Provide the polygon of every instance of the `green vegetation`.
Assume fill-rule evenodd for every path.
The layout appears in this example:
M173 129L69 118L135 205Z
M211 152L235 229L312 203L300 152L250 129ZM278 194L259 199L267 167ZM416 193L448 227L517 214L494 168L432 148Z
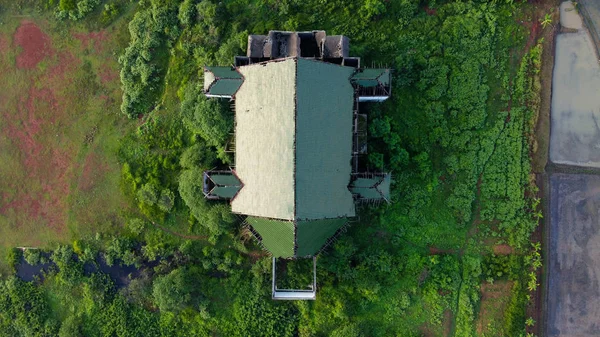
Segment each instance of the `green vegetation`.
M19 336L378 336L476 336L484 325L486 336L524 336L538 324L526 313L538 286L537 274L541 264L539 244L528 243L541 215L529 163L532 135L539 108L541 42L517 21L539 22L535 5L510 1L429 1L427 8L420 0L384 1L247 1L145 0L129 5L107 0L78 22L54 21L51 10L39 12L52 26L84 30L99 26L115 36L112 62L120 67L121 91L115 78L108 80L111 90L99 88L95 72L101 61L87 50L88 69L77 70L78 87L87 88L75 102L89 103L90 113L69 116L87 126L101 125L91 145L86 145L72 157L82 161L92 149L112 161L106 185L92 194L82 190L70 195L69 235L53 235L42 243L52 242L47 251L54 265L42 279L24 283L11 273L0 281L0 335ZM369 166L393 172L392 205L360 209L360 219L318 259L318 296L315 302L275 302L270 300L270 261L251 240L226 203L207 201L202 194L202 170L232 162L225 150L234 121L226 101L206 100L200 93L204 65L229 65L234 55L243 54L248 33L265 33L269 30L322 30L351 37L351 54L362 57L362 64L386 64L393 69L393 97L383 104L360 107L369 114ZM22 260L33 263L47 258L40 252L7 249L22 244L2 239L7 265L17 267ZM486 285L496 283L506 301L503 312L484 311ZM306 275L292 261L287 266L286 285L306 285ZM116 277L92 268L103 263L138 272ZM123 97L119 114L119 99L110 102L110 116L105 112L94 89L113 97ZM0 31L10 38L19 23L2 12L2 19L12 22ZM72 12L75 1L52 3ZM498 246L509 247L507 252L492 254ZM54 48L74 48L68 42ZM114 210L112 217L97 215ZM21 91L29 88L16 80ZM33 71L43 72L44 62ZM15 55L4 57L14 63Z

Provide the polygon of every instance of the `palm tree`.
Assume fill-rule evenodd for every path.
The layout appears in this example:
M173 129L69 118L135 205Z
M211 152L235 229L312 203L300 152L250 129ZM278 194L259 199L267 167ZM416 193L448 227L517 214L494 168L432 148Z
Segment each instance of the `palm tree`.
M543 28L546 28L547 26L552 24L552 19L550 14L546 14L543 20L540 20Z

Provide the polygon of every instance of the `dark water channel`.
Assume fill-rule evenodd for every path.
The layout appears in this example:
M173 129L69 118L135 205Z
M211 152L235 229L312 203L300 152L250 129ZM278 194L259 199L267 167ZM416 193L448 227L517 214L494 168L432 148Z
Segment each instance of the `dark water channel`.
M99 256L95 258L95 263L87 262L83 265L83 269L84 275L88 276L94 273L101 272L108 275L112 280L117 288L122 288L128 286L132 279L139 278L144 270L153 268L159 264L159 260L145 263L139 269L134 265L123 265L121 260L116 260L112 266L109 266L103 256ZM38 278L43 280L47 272L54 268L58 268L54 263L50 261L49 254L45 256L50 263L42 263L35 265L29 265L23 257L17 267L16 275L24 281L33 281Z

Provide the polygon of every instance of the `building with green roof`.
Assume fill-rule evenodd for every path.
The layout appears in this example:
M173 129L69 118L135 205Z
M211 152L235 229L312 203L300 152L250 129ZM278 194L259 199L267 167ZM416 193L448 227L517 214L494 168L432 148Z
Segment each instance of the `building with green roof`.
M382 101L388 98L391 92L391 71L387 69L360 69L360 58L348 56L349 40L343 36L327 36L324 31L300 32L271 31L268 35L249 35L247 56L236 56L232 67L204 67L204 91L207 97L227 98L235 102L235 165L228 170L206 171L204 178L204 193L208 199L230 199L232 212L246 217L246 223L264 248L277 258L315 257L348 223L349 219L356 216L356 203L363 201L389 201L391 179L389 174L358 172L358 158L366 152L366 115L359 113L359 102Z

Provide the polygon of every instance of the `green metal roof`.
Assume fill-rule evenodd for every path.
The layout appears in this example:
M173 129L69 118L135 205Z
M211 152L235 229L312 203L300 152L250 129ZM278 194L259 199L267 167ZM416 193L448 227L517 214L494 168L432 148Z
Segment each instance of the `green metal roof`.
M205 67L204 74L204 89L207 94L221 96L230 96L234 95L241 85L243 81L242 75L233 68L229 67L220 67L217 66L213 67Z
M351 173L354 90L349 80L354 68L300 58L297 63L296 118L296 162L295 179L296 219L321 219L355 215L355 207L351 192L348 189Z
M240 79L216 79L213 83L208 89L207 94L212 95L226 96L230 96L234 95L242 84L243 81Z
M263 246L275 257L283 257L285 258L294 256L294 224L292 221L267 219L249 216L246 220L261 237Z
M384 177L383 181L377 186L377 188L381 193L384 198L388 201L389 201L391 197L390 193L391 189L391 184L392 180L391 178L391 174L386 174Z
M241 186L216 186L211 190L211 194L213 194L222 198L227 198L229 199L234 197L239 190L240 190Z
M320 251L326 243L329 238L333 235L348 222L347 218L324 219L305 221L297 221L279 220L255 217L249 216L246 220L260 236L262 245L274 255L272 256L285 258L309 256L314 255ZM295 245L298 252L294 253Z
M359 178L353 181L351 185L351 189L354 188L374 188L378 182L379 183L381 181L381 177L374 177L372 178Z
M297 250L296 255L298 257L315 255L325 244L328 238L335 234L337 230L344 226L349 221L345 218L338 218L334 219L324 219L308 221L297 221Z
M210 178L215 184L223 186L239 186L242 184L241 183L234 174L212 174L211 173Z
M366 80L357 80L356 83L361 86L364 87L375 87L379 85L379 82L376 80L364 79Z
M375 68L369 68L365 69L362 69L353 74L351 78L353 82L354 82L364 87L371 87L376 86L380 84L386 86L390 83L390 78L391 74L389 69Z
M242 79L242 75L234 68L226 66L206 66L204 70L210 72L217 78L238 79Z
M351 183L350 189L352 193L359 195L359 198L376 200L381 199L388 201L390 200L391 174L386 174L382 176L376 176L369 178L359 178L355 180Z
M352 148L352 124L354 92L349 80L354 68L304 59L289 58L284 60L239 67L245 81L236 94L236 174L245 185L232 202L232 212L249 215L288 220L299 220L333 218L355 215L354 201L348 187L350 181Z

